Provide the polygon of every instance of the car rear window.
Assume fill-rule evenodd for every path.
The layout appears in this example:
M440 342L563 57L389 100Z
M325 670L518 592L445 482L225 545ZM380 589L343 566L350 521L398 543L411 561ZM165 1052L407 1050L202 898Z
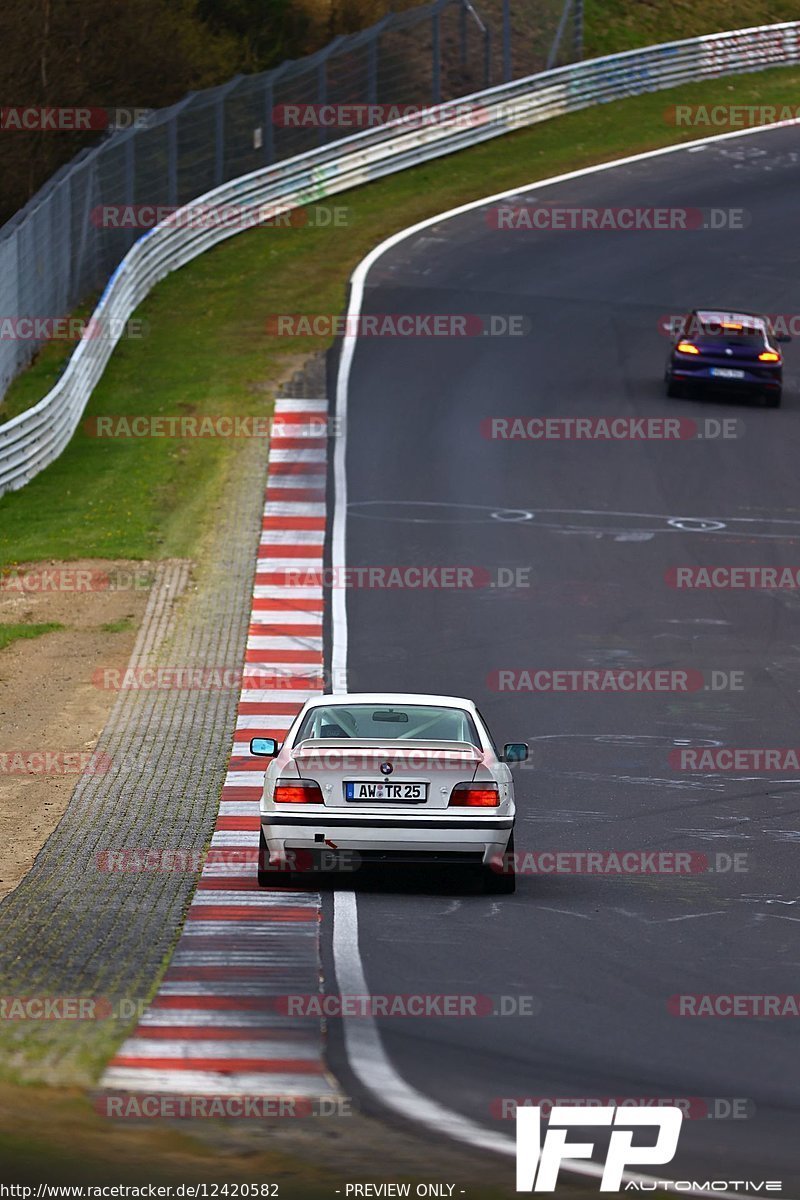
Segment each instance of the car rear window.
M479 748L481 744L473 719L466 710L438 706L395 704L334 704L314 707L306 714L293 744L309 738L364 738L388 741L442 740L467 742Z

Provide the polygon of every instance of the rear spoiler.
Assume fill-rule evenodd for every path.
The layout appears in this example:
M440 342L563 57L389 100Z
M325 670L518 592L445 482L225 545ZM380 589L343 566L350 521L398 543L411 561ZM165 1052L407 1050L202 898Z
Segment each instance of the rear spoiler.
M483 751L468 742L427 739L404 742L375 739L322 738L318 739L304 739L292 752L293 759L306 763L315 761L332 766L340 763L356 768L360 765L385 761L405 763L422 768L427 761L439 767L474 767L483 762L486 756Z

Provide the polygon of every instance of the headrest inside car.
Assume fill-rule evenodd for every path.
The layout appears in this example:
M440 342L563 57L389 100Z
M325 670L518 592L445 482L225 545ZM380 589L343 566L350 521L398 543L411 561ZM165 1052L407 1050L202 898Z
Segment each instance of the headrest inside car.
M327 724L320 727L320 738L347 738L348 734L339 724Z

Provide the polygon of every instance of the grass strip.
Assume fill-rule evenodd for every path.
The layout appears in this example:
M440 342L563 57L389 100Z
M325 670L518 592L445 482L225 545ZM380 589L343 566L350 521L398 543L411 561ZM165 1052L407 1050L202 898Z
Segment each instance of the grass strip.
M54 622L48 623L22 623L0 624L0 652L18 639L32 639L63 628L61 624Z

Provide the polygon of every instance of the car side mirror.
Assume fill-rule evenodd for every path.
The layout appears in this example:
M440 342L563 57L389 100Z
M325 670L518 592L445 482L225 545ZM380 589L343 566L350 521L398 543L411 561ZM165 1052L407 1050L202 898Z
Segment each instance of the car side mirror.
M279 746L276 740L272 738L257 737L250 740L250 751L251 755L255 756L274 757L278 754Z
M528 758L529 750L527 743L507 743L505 745L501 761L508 763L512 763L524 761Z
M788 333L783 332L774 334L775 341L779 343L787 343L791 342L792 338Z

